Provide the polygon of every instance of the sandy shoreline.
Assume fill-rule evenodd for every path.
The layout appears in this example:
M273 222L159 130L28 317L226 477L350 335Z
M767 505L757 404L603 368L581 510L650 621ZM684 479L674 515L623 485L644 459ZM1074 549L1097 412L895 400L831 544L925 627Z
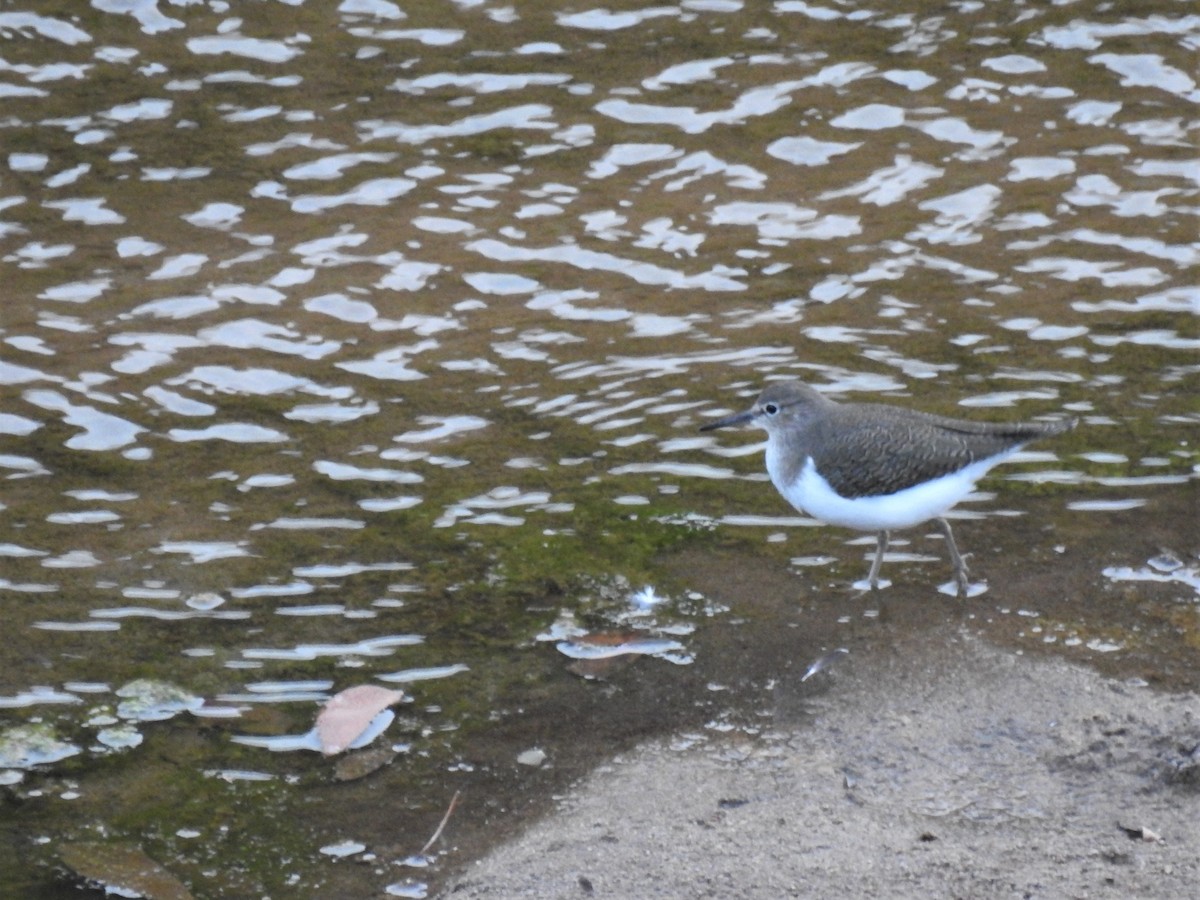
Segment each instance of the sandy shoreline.
M1081 666L1004 651L948 626L945 632L876 654L856 654L807 682L789 679L772 688L777 714L760 736L680 735L618 757L575 785L556 811L466 869L440 896L459 898L931 897L1192 897L1200 880L1200 722L1200 701L1193 693L1171 694L1109 679ZM1144 837L1124 829L1149 829Z

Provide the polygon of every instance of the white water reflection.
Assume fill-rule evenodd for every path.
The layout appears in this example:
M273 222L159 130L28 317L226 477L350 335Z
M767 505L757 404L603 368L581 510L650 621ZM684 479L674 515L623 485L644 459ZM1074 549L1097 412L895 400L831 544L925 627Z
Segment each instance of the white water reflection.
M175 428L169 430L168 435L172 440L179 442L197 442L217 440L235 443L275 443L287 441L288 437L286 433L274 429L247 423L226 423L213 425L202 429L191 429Z
M28 403L46 410L63 413L63 422L81 429L82 433L69 438L65 445L72 449L98 451L118 449L133 443L145 429L120 417L102 411L93 406L72 403L60 392L48 390L33 390L25 393L24 398Z
M184 554L190 556L193 564L207 563L212 561L246 556L251 555L244 541L236 542L166 541L153 548L151 552Z
M423 643L424 637L410 634L377 637L350 644L303 644L288 648L247 648L242 653L243 658L250 660L293 661L300 660L311 660L323 657L376 657L392 655L395 648L413 646Z
M309 731L300 735L256 736L248 735L235 735L230 739L235 743L277 752L287 752L299 750L322 752L323 748L316 726ZM368 746L387 730L396 717L392 710L384 710L375 716L358 737L345 746L347 750L359 749ZM318 694L311 696L276 696L272 699L276 702L283 700L302 700L323 699L323 695Z

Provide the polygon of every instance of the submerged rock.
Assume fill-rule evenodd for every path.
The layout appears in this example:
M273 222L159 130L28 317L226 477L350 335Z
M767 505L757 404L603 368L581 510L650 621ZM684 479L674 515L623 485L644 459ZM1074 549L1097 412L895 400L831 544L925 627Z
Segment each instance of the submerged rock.
M0 769L27 769L40 764L53 763L80 753L82 748L60 738L52 725L44 722L10 728L0 732Z
M82 880L101 886L106 892L128 897L141 897L150 900L192 900L193 896L186 886L161 865L135 846L115 843L95 842L75 842L63 844L58 848L61 861Z

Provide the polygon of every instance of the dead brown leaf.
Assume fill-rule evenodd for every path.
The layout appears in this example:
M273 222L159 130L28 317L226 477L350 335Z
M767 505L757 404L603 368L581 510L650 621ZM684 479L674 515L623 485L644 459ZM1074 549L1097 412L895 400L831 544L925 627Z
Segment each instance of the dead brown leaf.
M323 754L328 756L342 752L363 732L378 713L405 698L403 691L392 690L374 685L359 685L342 691L328 700L317 718L316 729Z

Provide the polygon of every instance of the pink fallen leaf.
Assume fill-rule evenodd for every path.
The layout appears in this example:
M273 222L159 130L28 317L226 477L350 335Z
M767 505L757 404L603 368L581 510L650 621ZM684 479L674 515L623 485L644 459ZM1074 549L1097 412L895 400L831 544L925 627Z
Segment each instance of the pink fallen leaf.
M342 752L364 732L375 716L390 706L406 698L403 691L388 689L373 685L359 685L340 692L328 700L316 720L316 730L322 753L328 756Z

